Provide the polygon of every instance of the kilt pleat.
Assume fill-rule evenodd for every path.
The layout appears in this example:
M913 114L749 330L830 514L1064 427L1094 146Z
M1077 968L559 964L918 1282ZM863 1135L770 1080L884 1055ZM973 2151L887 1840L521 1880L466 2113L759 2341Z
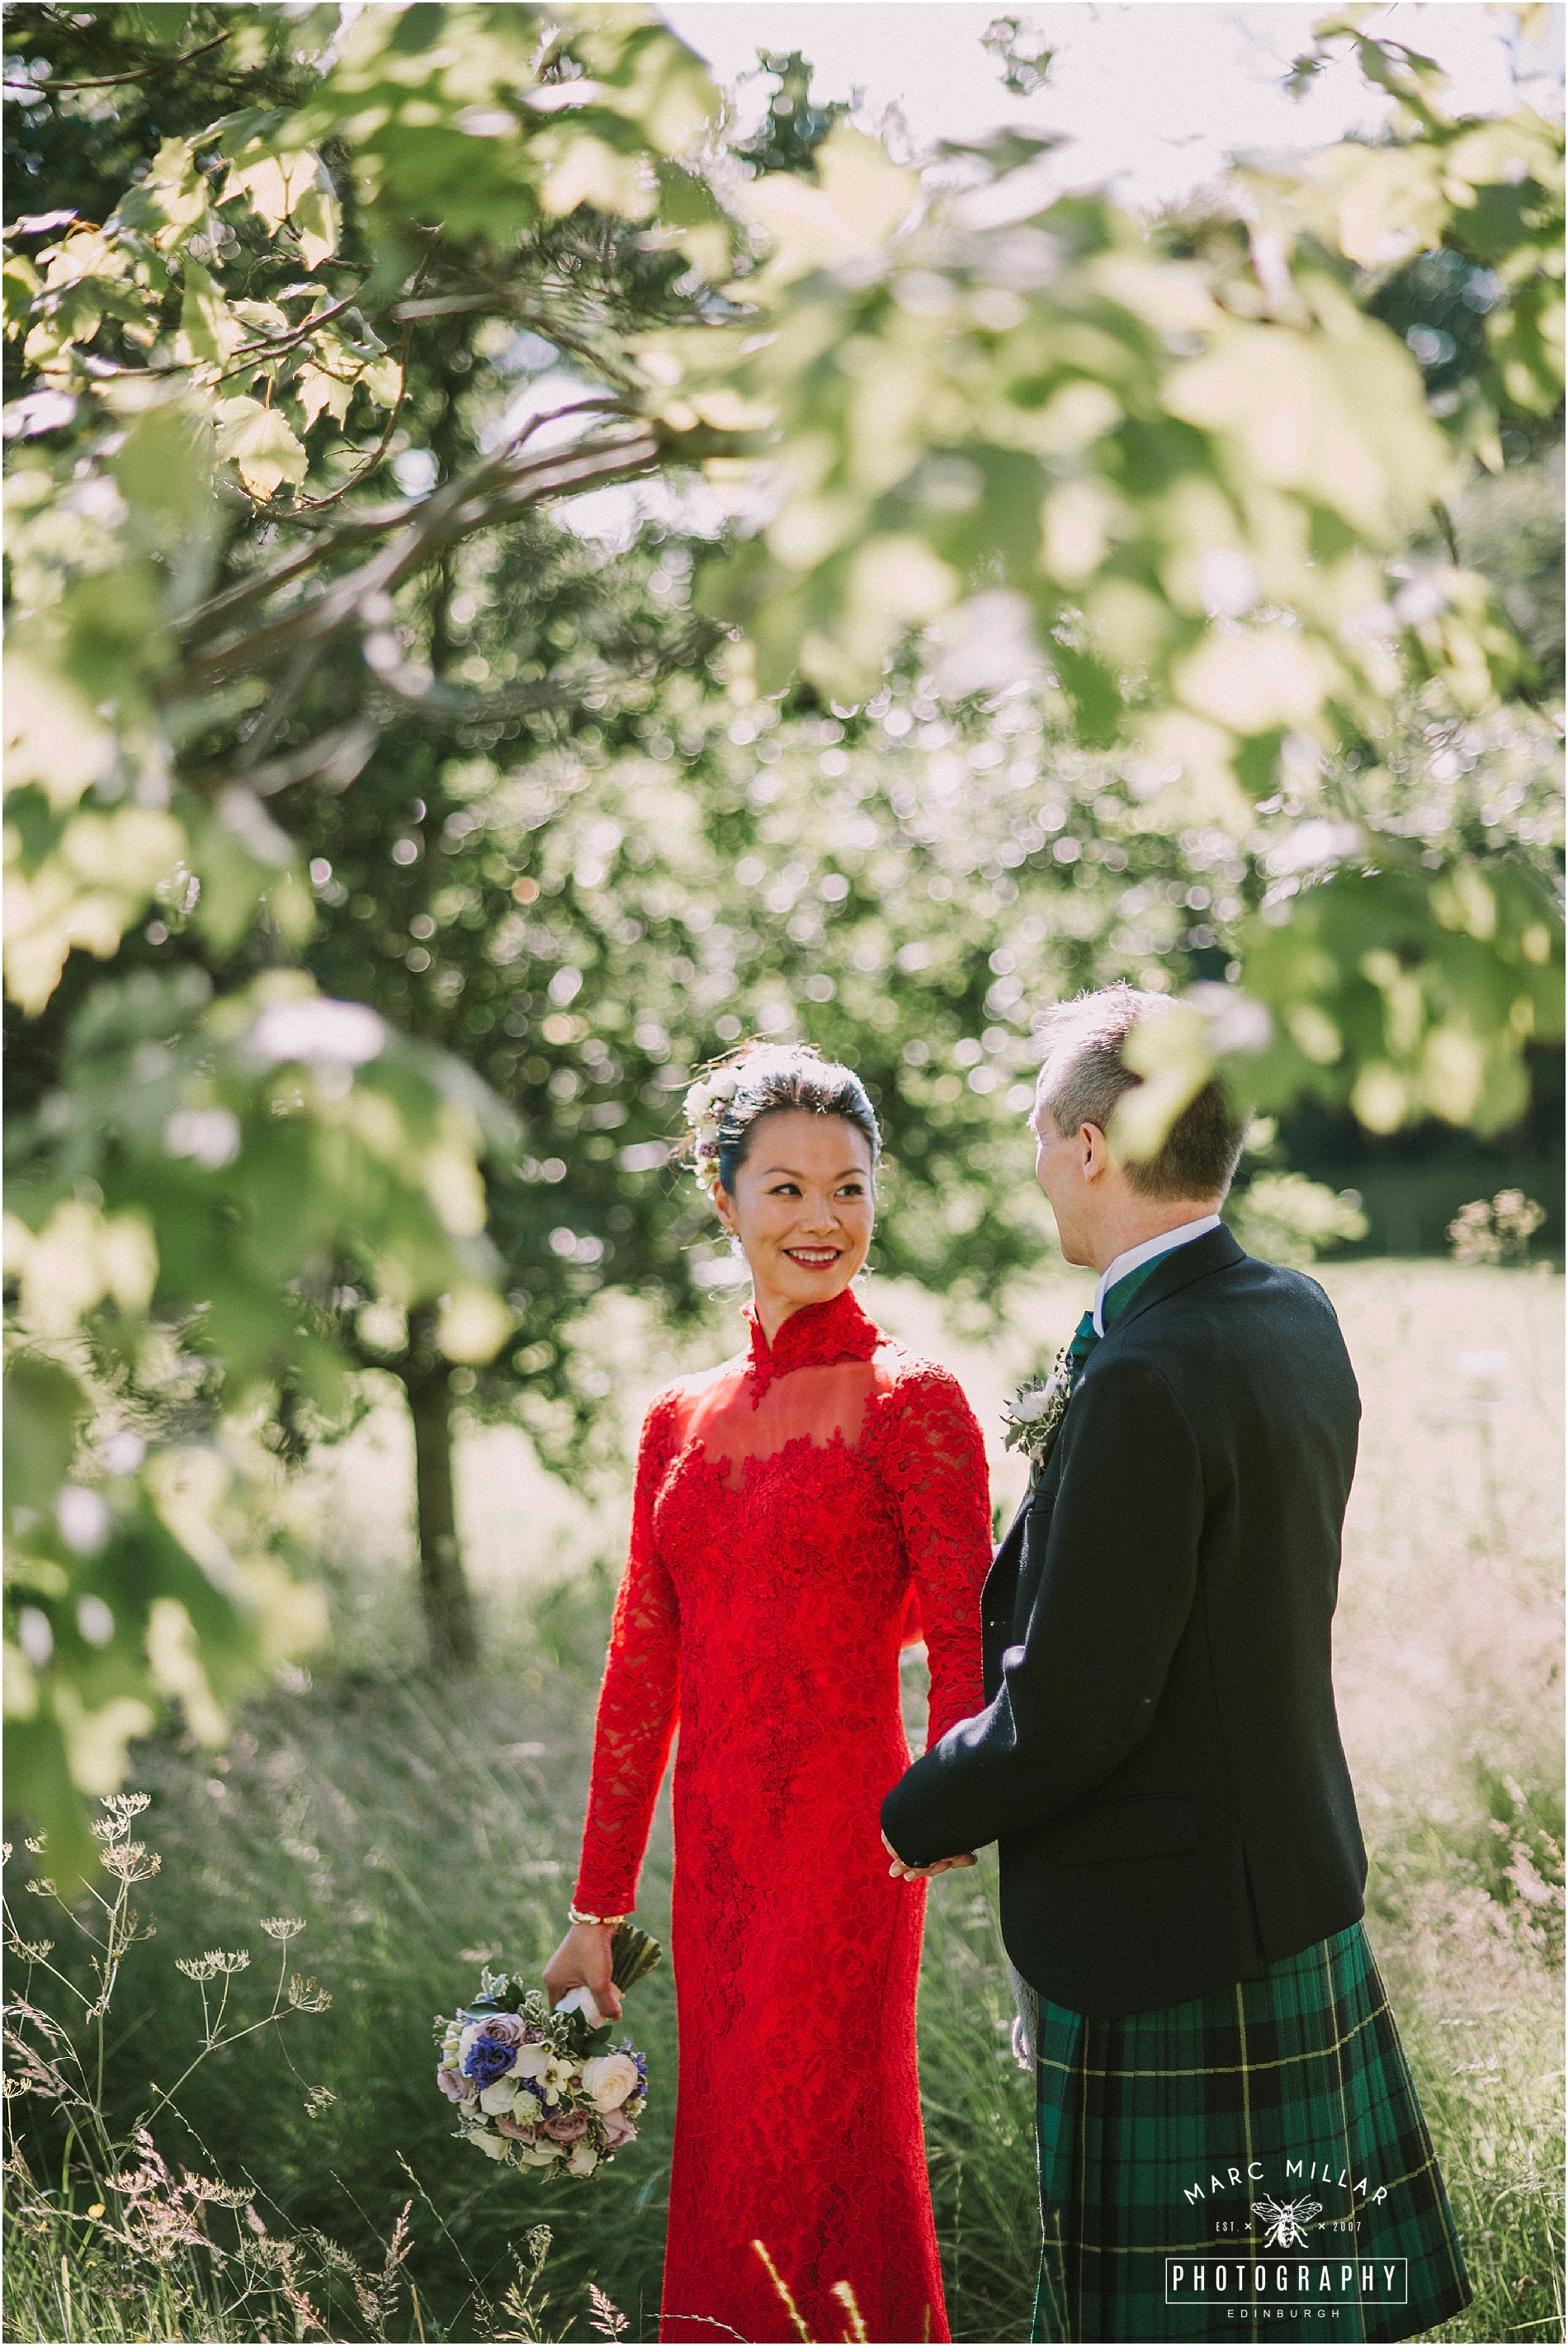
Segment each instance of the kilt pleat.
M1314 2337L1335 2341L1394 2341L1417 2335L1458 2312L1471 2299L1454 2222L1384 1988L1359 1923L1237 1985L1169 2008L1096 2021L1042 2000L1028 2018L1035 2059L1044 2255L1033 2337L1048 2341L1162 2341Z

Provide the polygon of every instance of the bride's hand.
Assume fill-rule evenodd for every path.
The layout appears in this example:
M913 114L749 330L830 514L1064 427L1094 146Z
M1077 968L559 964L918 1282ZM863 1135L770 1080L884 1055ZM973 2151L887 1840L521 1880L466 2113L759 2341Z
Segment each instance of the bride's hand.
M911 1866L903 1862L883 1833L882 1842L891 1861L889 1871L891 1878L909 1880L930 1880L948 1871L976 1866L978 1861L973 1853L964 1853L935 1861L924 1867Z
M614 1924L573 1924L544 1970L543 1978L552 2009L575 1988L586 1985L603 2016L612 2020L621 2018L622 2000L612 1975Z

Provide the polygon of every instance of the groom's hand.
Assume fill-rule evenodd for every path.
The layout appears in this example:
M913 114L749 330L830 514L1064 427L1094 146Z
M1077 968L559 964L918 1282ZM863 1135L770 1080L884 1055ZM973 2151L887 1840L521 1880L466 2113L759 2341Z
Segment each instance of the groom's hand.
M889 1870L891 1878L914 1881L932 1879L946 1871L976 1866L977 1859L973 1853L962 1853L950 1858L938 1860L924 1867L911 1866L902 1861L884 1832L881 1837L884 1847L891 1862Z

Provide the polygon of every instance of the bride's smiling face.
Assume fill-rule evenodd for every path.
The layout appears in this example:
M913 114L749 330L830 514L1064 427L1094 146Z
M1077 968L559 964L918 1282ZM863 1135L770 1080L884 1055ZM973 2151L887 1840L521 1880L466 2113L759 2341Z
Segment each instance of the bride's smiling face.
M733 1194L716 1183L712 1196L721 1221L740 1240L752 1277L758 1308L766 1317L783 1316L805 1304L830 1300L845 1290L865 1260L875 1222L872 1157L865 1134L843 1118L784 1108L762 1116L750 1129L747 1154L735 1174Z

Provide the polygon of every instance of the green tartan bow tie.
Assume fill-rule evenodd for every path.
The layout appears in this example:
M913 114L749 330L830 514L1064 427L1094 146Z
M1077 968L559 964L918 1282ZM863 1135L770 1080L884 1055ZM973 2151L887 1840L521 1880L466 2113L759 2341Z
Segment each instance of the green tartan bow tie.
M1095 1328L1093 1309L1084 1311L1067 1346L1059 1352L1045 1392L1046 1405L1042 1414L1031 1421L1024 1445L1031 1463L1031 1483L1036 1480L1077 1385L1084 1366L1103 1337ZM1107 1332L1163 1257L1135 1268L1107 1291L1101 1310Z
M1107 1290L1101 1309L1106 1334L1143 1284L1164 1259L1163 1255L1134 1269ZM1065 1351L1066 1375L1069 1388L1075 1383L1084 1363L1102 1339L1094 1323L1093 1309L1084 1311Z
M1084 1365L1102 1338L1095 1327L1093 1310L1084 1311L1066 1348L1065 1355L1068 1383L1075 1383Z

